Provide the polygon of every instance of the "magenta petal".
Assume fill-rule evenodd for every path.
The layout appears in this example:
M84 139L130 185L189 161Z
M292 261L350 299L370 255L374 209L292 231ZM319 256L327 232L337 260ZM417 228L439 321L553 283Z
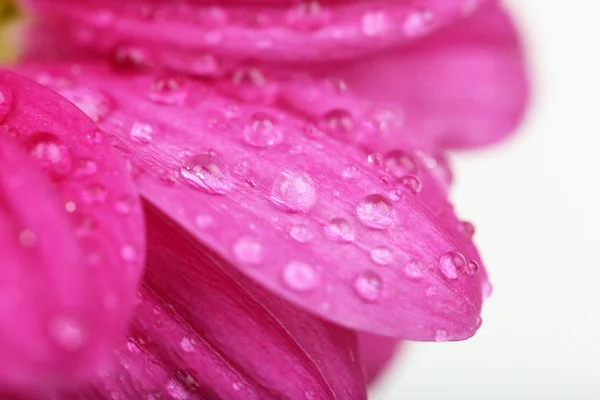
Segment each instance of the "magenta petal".
M373 383L381 374L397 354L401 342L393 338L365 333L359 333L358 336L359 349L364 369L365 379L367 383Z
M527 104L529 87L523 51L518 33L510 17L503 7L495 2L469 18L429 37L411 47L384 53L377 57L368 57L364 61L350 64L347 68L337 65L331 67L357 94L369 99L400 108L403 112L406 124L418 127L421 134L437 145L449 148L465 148L485 145L499 140L512 133L522 117Z
M149 207L148 212L148 271L132 325L129 341L118 353L116 365L105 372L94 386L59 398L63 399L245 399L336 399L361 400L366 398L357 351L356 339L353 333L315 317L274 296L230 268L218 257L205 249L166 216Z
M39 51L72 50L78 48L91 49L104 53L120 54L140 62L167 66L203 75L219 73L219 64L243 61L288 63L329 61L351 59L414 41L465 17L490 0L388 0L289 2L267 6L262 2L220 2L209 4L205 2L156 2L150 5L144 0L75 0L28 0L34 12L44 18L44 25L39 27L35 41L46 45L36 48L34 56L39 57ZM51 44L45 41L51 37L59 40Z
M0 74L0 89L10 104L2 115L3 125L1 136L3 182L0 191L0 203L2 210L2 265L0 321L0 389L17 390L35 388L42 391L48 386L69 384L90 376L105 363L123 337L142 270L144 249L143 225L139 200L121 159L117 158L108 143L103 143L103 135L88 118L70 103L53 92L17 75L2 70Z
M472 336L478 326L482 290L477 273L467 268L467 263L477 257L469 238L458 231L458 221L428 169L415 161L420 156L407 148L393 154L389 172L380 168L379 156L368 157L355 147L323 135L314 136L305 121L283 110L267 105L246 105L221 95L209 83L170 77L169 90L156 91L157 83L168 78L146 74L114 75L109 67L79 65L75 68L29 68L29 73L52 78L69 89L69 95L85 89L88 95L110 99L112 107L101 123L103 127L121 139L119 145L137 168L137 182L143 196L175 220L202 242L244 273L285 298L325 318L349 327L386 335L421 340L458 340ZM175 92L185 93L185 103L178 105L163 104ZM329 117L329 127L342 126L339 116ZM422 175L423 188L413 178L413 174Z

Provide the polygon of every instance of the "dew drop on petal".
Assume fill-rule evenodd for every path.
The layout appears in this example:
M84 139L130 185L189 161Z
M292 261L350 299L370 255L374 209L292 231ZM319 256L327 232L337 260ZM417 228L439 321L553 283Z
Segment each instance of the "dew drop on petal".
M184 103L187 97L187 93L184 89L183 84L184 83L183 78L173 75L164 75L156 78L151 84L148 93L148 98L158 104L173 105L175 104L180 105Z
M93 183L85 187L82 194L83 198L86 203L102 203L106 201L108 193L105 187L97 183Z
M419 261L415 260L411 260L405 264L404 268L404 272L407 278L414 280L420 280L424 275L425 270L425 266Z
M171 379L166 386L166 391L173 399L178 400L184 400L188 399L191 395L186 389L183 384L182 384L175 379Z
M120 253L123 260L127 262L134 262L137 258L137 252L133 246L131 245L125 245L121 247L121 249Z
M214 224L214 218L208 215L199 215L194 218L194 225L200 229L206 229Z
M186 181L193 186L202 189L208 193L215 194L224 194L229 192L232 187L232 180L227 166L219 157L211 153L201 153L186 158L180 171L181 174Z
M25 248L30 248L35 246L37 242L37 236L33 231L29 229L25 229L19 233L18 239L21 246Z
M420 180L416 177L412 175L406 175L402 177L399 179L401 185L410 191L411 193L416 194L420 192L422 187L421 184Z
M418 168L416 162L412 156L408 153L404 151L400 150L396 150L389 153L384 157L384 164L387 170L393 175L398 178L411 174L415 174Z
M323 117L320 127L325 131L331 135L340 138L344 138L353 134L355 126L352 116L347 110L335 109L326 113Z
M462 221L459 226L459 230L467 237L471 239L474 235L475 233L475 227L471 222L467 221Z
M75 318L64 316L56 316L50 321L49 330L50 335L55 342L66 350L69 351L76 351L80 349L84 343L85 339L84 329L81 323Z
M441 272L446 278L451 279L455 279L464 273L467 265L466 259L460 252L451 251L442 255L439 260L439 267Z
M357 167L353 165L348 165L342 172L342 176L346 179L353 179L357 177L358 175L358 169Z
M391 251L388 247L383 246L379 246L372 249L370 252L371 259L377 264L382 265L389 265L393 260L393 255Z
M290 230L290 236L295 240L301 243L307 243L313 240L314 236L313 232L305 225L301 224L293 226Z
M368 37L378 37L383 35L389 27L391 21L386 13L381 11L375 12L366 12L363 16L361 22L361 29L363 34Z
M324 229L326 235L331 239L338 242L352 242L356 239L355 231L354 227L351 222L346 219L340 217L331 219Z
M320 282L320 276L316 269L311 265L303 262L296 261L292 261L284 267L283 274L283 282L291 289L298 292L304 292L309 291L317 287Z
M471 276L476 275L479 271L480 268L478 263L476 261L472 260L467 263L466 270L467 274Z
M393 223L395 216L395 212L389 199L383 195L377 194L371 194L361 200L356 209L357 215L360 221L366 226L375 229L384 229L389 227Z
M358 275L353 282L353 290L360 299L366 302L375 302L379 300L382 294L383 284L382 278L376 273L372 271L367 271Z
M49 175L52 179L57 180L63 178L71 171L72 165L72 157L68 146L53 134L40 132L32 135L27 139L27 145L30 154Z
M482 296L484 300L489 298L492 295L493 291L493 287L490 282L486 280L487 281L482 282L481 284Z
M280 143L283 138L282 132L277 125L276 119L272 116L266 113L254 113L243 130L243 137L245 142L252 146L261 148L264 147L269 147Z
M139 122L135 122L132 127L130 132L130 136L132 140L139 143L146 144L151 143L153 139L154 129L150 124L146 123Z
M242 237L236 241L233 247L233 251L236 257L240 262L248 264L257 265L263 262L264 256L264 249L262 245L256 238L250 237Z
M196 343L194 339L187 337L183 337L180 342L180 346L183 351L187 353L190 353L195 351L195 349Z
M424 9L420 9L409 13L404 22L403 29L406 36L411 37L416 37L421 36L428 32L432 26L433 18L433 14L428 10Z
M317 197L314 183L311 177L307 174L301 171L295 170L285 170L279 174L274 181L271 192L271 201L279 207L287 211L294 212L307 212L315 204Z

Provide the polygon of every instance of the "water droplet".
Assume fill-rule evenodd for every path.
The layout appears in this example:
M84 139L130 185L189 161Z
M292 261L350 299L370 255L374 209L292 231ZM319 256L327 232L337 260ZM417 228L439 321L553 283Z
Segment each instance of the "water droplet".
M467 221L462 221L459 226L459 230L463 232L464 235L470 239L474 236L475 232L475 227L472 223Z
M214 224L214 220L211 216L207 215L199 215L194 218L194 222L196 226L200 229L205 229L213 225Z
M132 127L130 132L130 136L132 140L139 143L146 144L151 143L153 139L154 129L150 124L146 123L139 122L135 122Z
M361 28L364 35L370 37L378 37L383 35L389 28L390 23L391 23L390 19L386 13L381 11L377 11L375 12L368 12L363 15L361 23Z
M196 342L193 338L183 337L180 342L180 346L183 351L189 353L194 352L195 350Z
M384 162L386 169L393 175L398 178L400 178L406 175L415 174L418 169L417 164L413 157L408 153L401 150L397 150L386 154Z
M407 277L412 280L420 280L424 275L425 269L425 265L419 261L415 260L411 260L405 264L404 268L404 272Z
M489 298L492 295L493 291L493 287L489 281L485 280L485 281L481 283L482 296L484 300Z
M358 275L354 280L353 284L353 288L355 292L363 301L370 302L375 302L379 300L382 294L383 285L382 278L376 273L372 271L367 271Z
M0 122L4 121L11 110L12 109L13 101L12 91L7 87L3 85L0 85Z
M249 144L256 147L269 147L280 143L283 138L283 134L276 124L276 119L272 116L266 113L255 113L250 119L248 124L244 127L243 134L244 140Z
M342 172L342 176L347 179L353 179L357 177L359 172L357 167L353 165L349 165L351 166L347 166Z
M416 194L420 192L422 187L421 184L420 180L416 177L412 175L407 175L400 178L400 184L410 191L411 193Z
M293 28L305 30L314 30L320 28L329 21L330 15L327 11L322 8L319 0L303 0L289 10L285 17L287 24Z
M357 206L356 210L359 220L366 226L375 229L384 229L388 227L393 223L395 216L395 212L389 199L382 195L378 194L373 194L365 197Z
M104 134L101 130L96 129L86 135L89 142L94 143L102 143L104 139Z
M151 83L148 94L149 98L156 103L168 105L181 105L185 103L187 97L187 93L184 89L184 81L182 77L173 75L164 75L158 77Z
M166 391L173 399L178 400L184 400L188 399L191 395L186 389L183 384L172 378L166 385Z
M137 257L137 252L135 248L131 245L123 245L121 249L120 253L123 260L127 262L132 262L136 261Z
M435 337L435 341L438 342L445 342L449 340L448 332L444 329L440 329L436 331Z
M115 206L115 210L119 213L125 215L129 214L132 210L135 204L134 200L129 197L125 197L116 201Z
M284 267L283 274L283 280L290 289L300 292L310 291L318 286L320 282L320 275L312 265L302 262L296 261L292 261Z
M285 170L277 176L273 184L271 192L271 199L274 204L287 211L294 212L307 212L316 203L316 193L314 183L311 177L307 174L301 171L295 170Z
M59 91L61 95L70 101L82 111L93 121L97 123L104 121L114 107L108 96L98 91L86 88L73 88L71 89L63 89Z
M186 158L180 171L182 176L192 185L202 189L211 194L224 194L230 191L232 187L231 177L227 167L221 159L212 153L200 153Z
M354 121L351 114L347 111L339 109L335 109L326 113L323 118L320 128L332 135L341 138L346 138L354 132Z
M58 345L69 351L78 351L82 346L85 339L84 329L81 323L77 319L66 316L57 316L50 321L49 328L49 332L53 340L55 340Z
M49 175L52 179L57 180L63 178L70 172L72 165L72 158L68 146L63 143L59 138L52 134L48 133L36 133L27 138L27 145L30 154Z
M248 237L243 237L235 242L233 249L235 255L239 261L247 264L251 264L256 265L262 263L264 256L264 249L260 242L256 238Z
M466 270L467 274L471 276L476 275L479 271L480 268L478 263L475 261L473 260L467 263Z
M420 9L412 12L408 15L405 21L403 26L405 34L409 37L414 37L421 36L425 34L431 29L433 20L433 14L428 10L424 9Z
M105 187L97 183L93 183L86 187L83 191L82 195L85 202L90 204L93 203L101 203L105 202L107 197L108 193Z
M35 246L37 242L37 236L33 231L29 229L24 229L26 230L21 231L18 238L20 245L25 248L30 248Z
M76 177L92 176L97 173L98 169L97 163L91 159L82 159L77 163L77 167L75 173Z
M290 230L290 236L297 241L301 243L305 243L309 242L313 240L314 236L313 232L305 225L300 224L298 225L294 225Z
M383 265L389 265L393 260L393 255L390 249L384 246L380 246L372 249L370 253L371 258L376 264Z
M77 208L76 203L72 201L69 201L65 203L65 211L68 213L73 213L76 209Z
M464 273L467 263L465 258L460 252L451 251L446 253L441 256L439 262L439 266L440 270L445 277L449 279L455 279Z
M324 229L326 235L331 239L335 241L342 242L351 242L355 240L355 231L354 227L351 222L346 219L340 217L331 219Z
M367 156L367 162L375 166L380 166L382 165L384 160L383 156L379 153L372 153Z

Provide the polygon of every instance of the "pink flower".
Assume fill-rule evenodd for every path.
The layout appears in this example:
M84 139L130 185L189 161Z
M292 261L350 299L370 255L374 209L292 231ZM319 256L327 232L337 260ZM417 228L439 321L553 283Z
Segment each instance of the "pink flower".
M364 1L223 1L208 5L200 1L24 0L34 17L26 40L28 52L15 70L38 83L8 71L0 72L0 243L3 270L0 285L0 393L27 399L366 399L364 379L372 380L393 354L395 339L442 341L467 339L479 328L482 300L492 289L472 240L473 226L458 219L446 196L452 178L444 150L484 145L505 137L521 118L527 95L522 55L515 28L496 1L420 0Z

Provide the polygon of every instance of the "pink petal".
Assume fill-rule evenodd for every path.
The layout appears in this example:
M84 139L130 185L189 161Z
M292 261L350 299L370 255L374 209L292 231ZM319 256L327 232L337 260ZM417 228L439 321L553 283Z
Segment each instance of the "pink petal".
M478 274L467 274L467 262L479 259L470 239L459 230L459 223L429 169L421 163L413 166L402 157L387 171L380 163L380 156L369 157L359 149L333 138L347 130L342 119L364 114L362 109L350 109L349 114L327 113L325 118L329 136L291 113L268 104L247 105L224 96L211 83L170 76L147 74L115 75L110 68L88 65L30 68L26 70L72 96L84 90L89 97L109 99L112 107L102 121L102 126L121 139L118 144L137 167L138 185L143 195L201 241L241 271L283 297L325 318L349 327L386 335L423 340L459 340L471 336L478 326L481 303L481 289ZM361 137L376 133L359 117L351 130ZM402 171L420 176L424 186L419 194L411 179L403 179ZM398 148L412 161L420 156L410 148ZM178 101L177 106L170 103L174 94ZM87 102L88 112L97 110Z
M264 2L222 2L218 5L201 2L156 2L150 6L146 1L96 0L28 0L34 12L44 18L44 27L40 26L36 41L45 42L49 39L59 39L52 45L47 44L36 49L35 57L39 57L39 51L73 50L77 48L93 49L105 53L120 54L144 63L163 65L203 75L218 73L220 64L243 61L288 63L315 62L352 59L411 42L466 16L488 0L383 0L304 2L269 2L270 7L266 7Z
M356 338L351 332L310 315L277 298L227 266L225 261L201 246L178 226L155 209L148 208L148 271L138 304L127 345L117 353L117 364L105 372L94 386L59 397L63 399L245 399L366 399L356 348Z
M369 57L358 63L349 64L347 69L340 65L331 65L332 73L345 80L347 85L357 94L371 100L395 106L402 110L406 124L417 127L420 133L439 146L453 148L465 148L485 145L499 140L513 132L523 116L528 100L529 83L527 78L523 50L518 33L510 17L501 5L494 3L462 22L439 32L408 48L385 53L377 57Z
M3 101L0 114L3 125L0 142L2 179L0 194L2 228L0 236L3 277L0 282L0 390L44 390L49 386L69 384L88 377L104 364L122 339L131 310L143 263L144 243L140 203L122 160L116 158L108 143L102 141L102 133L74 106L53 92L26 79L5 71L0 71L0 88Z
M363 333L359 333L358 338L359 348L362 362L364 367L365 379L367 383L373 383L382 373L392 360L397 354L401 342L393 338Z

